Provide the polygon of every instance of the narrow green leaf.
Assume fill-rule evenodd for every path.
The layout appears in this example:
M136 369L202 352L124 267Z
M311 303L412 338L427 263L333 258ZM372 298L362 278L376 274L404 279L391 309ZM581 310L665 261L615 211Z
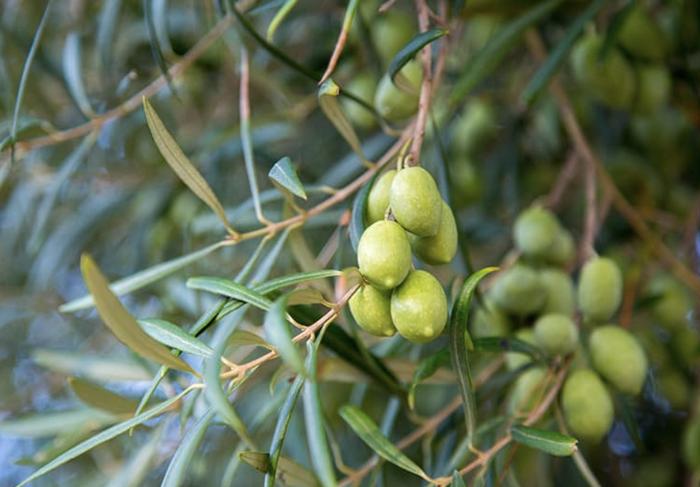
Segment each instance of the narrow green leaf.
M536 4L524 14L516 17L497 32L480 51L470 58L461 76L457 82L450 97L450 103L456 103L463 99L476 85L493 72L508 52L515 46L522 33L528 28L545 17L560 4L563 0L550 0Z
M607 2L604 0L595 0L582 12L568 29L563 39L557 43L555 48L551 51L548 58L535 74L526 87L522 95L522 100L527 104L531 103L540 91L545 88L549 81L556 73L566 58L574 43L585 27L597 13Z
M276 31L279 26L289 14L294 7L298 2L298 0L286 0L276 13L269 25L267 31L266 37L268 42L272 42Z
M610 51L615 45L620 30L624 24L626 19L631 12L636 8L637 4L636 0L627 0L624 6L613 15L606 28L604 41L599 53L599 61L606 59Z
M93 260L86 253L81 258L81 270L87 286L94 299L98 313L106 325L119 340L136 353L146 358L175 369L194 373L190 366L179 358L172 355L169 350L149 336L140 328L136 321L123 306L109 288L107 281Z
M87 405L112 414L121 415L129 414L133 412L137 405L136 401L129 399L98 385L75 377L68 378L69 385L80 401Z
M194 277L188 279L186 284L188 288L204 291L220 295L255 306L265 311L269 310L272 304L270 300L266 298L260 293L234 281L218 277Z
M122 434L131 428L139 425L163 413L171 407L192 390L188 388L172 398L165 401L143 413L135 417L115 425L107 429L72 448L37 470L16 487L21 487L50 472L90 450Z
M203 357L209 357L213 355L214 351L207 345L200 340L194 337L176 325L165 320L159 319L142 319L137 321L147 334L162 344L180 351Z
M442 37L448 33L447 29L435 28L418 34L402 48L393 58L390 63L387 72L392 81L398 73L410 60L414 58L417 53L427 45Z
M157 457L162 447L161 438L167 424L163 421L156 429L145 444L133 453L132 457L120 467L118 472L114 473L105 487L139 487L146 484L144 479L155 467Z
M569 456L577 451L577 440L570 436L554 431L545 430L518 425L511 426L511 433L513 440L519 443L555 456Z
M115 28L119 18L119 12L122 4L122 0L106 0L103 4L99 17L97 25L97 39L96 43L100 58L100 69L106 70L112 67L112 52L115 46L114 37Z
M319 485L318 480L313 473L297 463L285 457L280 457L277 468L277 479L287 487L311 487ZM245 451L238 454L241 460L255 469L263 473L267 473L270 468L270 461L268 453L259 452Z
M212 252L224 246L225 242L221 241L193 252L156 265L138 272L130 276L118 280L110 284L110 288L115 295L120 296L142 288L167 276L208 255ZM64 304L59 307L59 311L64 313L73 312L89 308L95 305L92 295L87 295Z
M450 351L447 349L442 349L423 359L418 365L414 373L413 378L408 390L408 403L410 408L414 410L415 404L415 391L418 385L424 380L430 378L439 368L450 365Z
M233 346L258 346L272 350L272 346L263 339L263 338L256 334L249 331L243 330L235 330L228 340L228 345Z
M219 217L228 231L233 233L233 229L228 221L223 207L210 186L195 167L189 160L167 129L149 101L144 96L143 103L146 120L155 143L168 164L177 175L189 188L198 197L211 208L214 213Z
M414 462L385 437L382 434L374 421L361 410L355 406L347 404L340 408L340 415L344 420L353 430L373 451L386 460L399 467L422 478L427 481L430 481L430 477Z
M364 231L365 227L364 217L366 213L367 198L372 187L379 174L375 172L375 175L359 190L354 199L352 208L351 219L349 227L349 234L352 246L356 253L360 237Z
M317 476L324 487L331 487L337 485L331 454L324 429L323 411L321 406L320 395L317 379L317 360L318 346L321 341L322 337L318 337L314 343L307 342L307 358L306 365L308 378L304 386L303 394L304 402L304 416L309 453Z
M74 31L69 33L66 39L63 51L63 73L68 87L80 110L87 118L91 118L95 115L86 93L83 81L81 66L81 50L79 34Z
M320 270L318 271L314 271L297 273L272 279L255 287L255 290L261 294L265 295L283 288L315 280L340 276L343 272L336 270Z
M539 361L544 359L543 353L534 345L514 337L497 337L481 337L473 340L473 350L483 352L510 352L526 354L530 356L535 360Z
M283 295L274 302L266 314L263 327L267 341L272 345L283 360L295 371L299 374L305 375L304 363L300 354L292 340L292 335L286 317L286 308L289 295Z
M115 416L100 410L89 408L34 414L17 418L0 421L0 434L4 436L31 438L39 438L52 437L64 433L74 431L87 425L92 424L97 427L113 423L117 420Z
M307 196L303 186L293 166L289 157L286 156L277 161L268 174L269 177L283 188L295 195L305 200L307 199Z
M463 478L456 469L453 473L452 480L452 486L455 487L466 487Z
M467 437L471 437L476 427L476 407L473 384L470 367L468 353L472 346L467 327L472 296L479 282L487 275L498 269L494 267L487 267L470 275L463 284L459 295L452 308L449 325L449 345L452 367L457 376L463 403L465 416Z
M166 82L171 93L177 97L172 78L169 71L165 58L163 54L159 36L154 17L155 2L147 0L143 0L143 7L145 23L152 55L160 71ZM160 19L162 24L166 20Z
M352 125L345 115L338 101L338 97L340 94L340 88L331 77L321 84L319 88L318 96L319 105L324 113L344 139L350 146L355 154L359 157L363 164L368 165L369 163L366 158L360 141Z
M186 433L171 460L161 483L161 487L178 487L183 484L186 479L191 459L197 451L203 439L205 434L216 414L216 412L212 409L202 415L199 419Z
M290 420L304 383L304 376L298 375L287 392L287 396L278 417L270 445L269 468L265 475L264 484L265 487L274 487L277 474L277 468Z
M32 352L32 360L39 365L48 369L67 375L81 376L96 381L141 381L148 380L150 376L148 371L140 364L134 360L112 358L103 356L89 355L73 352L62 352L45 349L37 349Z

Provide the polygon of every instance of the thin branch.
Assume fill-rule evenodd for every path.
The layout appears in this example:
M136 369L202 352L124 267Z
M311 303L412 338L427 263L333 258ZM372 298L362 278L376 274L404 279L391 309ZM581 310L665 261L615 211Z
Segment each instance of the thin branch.
M341 30L327 67L318 84L320 85L328 79L333 72L342 53L348 38L355 12L359 3L359 0L351 0L348 5Z
M423 79L420 90L418 114L414 128L414 137L411 149L411 156L408 160L408 165L419 165L421 150L425 134L426 126L429 114L432 91L432 49L430 45L426 45L422 50L421 54L423 74ZM425 0L416 0L416 7L418 11L418 17L420 32L426 32L429 28L429 9Z
M596 220L596 213L597 209L596 202L596 193L595 166L589 162L583 166L584 179L585 209L584 226L579 251L579 259L581 263L591 258L595 253L595 248L594 244L597 227Z
M576 175L578 167L578 158L576 152L572 151L568 156L559 173L555 182L545 200L546 206L553 208L557 207L560 203L563 196Z

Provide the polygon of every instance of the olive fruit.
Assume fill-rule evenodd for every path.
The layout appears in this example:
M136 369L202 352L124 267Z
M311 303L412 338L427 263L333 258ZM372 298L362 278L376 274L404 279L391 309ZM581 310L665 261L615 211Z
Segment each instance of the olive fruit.
M537 311L544 305L545 299L545 295L537 272L531 268L522 264L518 264L500 274L494 284L493 289L493 296L495 301L498 306L509 313L517 315L526 315L531 314Z
M553 213L546 209L539 206L534 206L522 211L514 223L514 239L517 247L528 257L542 259L547 257L551 250L557 237L559 228L559 224Z
M470 155L496 135L498 129L496 121L496 114L492 104L487 100L479 98L475 98L466 105L460 117L458 117L454 124L451 132L452 136L452 144L457 154L464 155Z
M654 317L660 324L669 329L679 328L685 326L689 320L688 316L692 309L692 301L683 287L675 280L669 276L665 275L661 275L653 278L649 286L649 294L655 299L652 303L652 312Z
M394 222L381 220L373 224L365 230L360 239L357 250L358 262L360 273L374 286L384 290L391 289L399 285L409 273L412 264L410 244L406 233L401 226Z
M406 230L420 237L435 236L440 226L443 202L435 182L430 173L421 167L408 167L398 172L392 181L390 193L390 205L392 213L398 223Z
M614 417L613 403L609 393L597 374L589 369L579 369L570 373L564 385L562 392L562 407L566 421L574 436L596 443L602 439L612 426Z
M450 262L456 253L458 234L455 219L451 208L443 200L439 226L436 235L425 237L417 237L412 240L414 251L418 258L426 263L434 265L446 264Z
M700 470L700 418L697 417L687 422L683 435L683 458L687 466L694 470Z
M525 413L532 409L542 396L544 391L546 372L545 367L535 367L526 371L518 377L514 385L509 399L508 406L509 412L514 413Z
M482 191L482 184L480 176L473 162L468 158L463 158L450 164L449 168L451 188L457 208L465 207L470 204L479 199Z
M510 328L510 323L507 315L496 306L491 298L487 297L484 300L484 305L477 308L471 321L470 326L471 335L476 338L496 336L506 336Z
M409 42L416 33L416 27L412 17L400 11L392 10L385 14L378 16L371 29L374 45L381 59L387 64L391 61L395 54Z
M386 337L394 335L396 331L391 318L390 303L390 292L379 290L370 285L365 284L353 295L349 301L349 307L352 315L359 326L372 335Z
M549 263L559 266L564 266L570 262L571 262L575 255L575 249L573 237L569 231L560 227L555 238L552 246L546 258Z
M671 91L671 78L668 69L664 66L651 65L637 67L638 88L634 106L635 111L642 114L650 114L655 112L668 103Z
M517 352L507 352L505 355L506 365L509 370L514 370L532 361L530 356L526 354ZM532 328L524 328L517 331L514 336L519 340L534 345L535 341L534 333Z
M577 42L572 51L571 58L574 76L585 92L599 101L611 107L619 109L629 107L632 101L636 87L634 71L617 47L612 47L603 59L600 59L600 54L604 41L602 37L595 35L587 35Z
M657 386L659 391L673 409L679 410L684 409L688 406L690 395L688 384L682 373L672 369L661 370L657 377Z
M648 365L646 356L641 346L634 336L626 330L616 325L605 325L594 330L589 339L589 348L592 364L597 371L620 391L628 394L635 395L641 391L646 376Z
M558 313L569 316L573 315L575 308L575 291L572 279L568 274L558 269L552 268L545 268L539 272L539 280L542 286L545 297L545 301L540 313Z
M370 225L378 221L383 220L386 212L389 206L390 191L393 180L396 175L396 170L389 170L375 181L367 196L366 217L366 223Z
M377 84L376 79L368 72L362 72L353 78L344 88L371 106L373 102ZM344 112L355 125L366 130L370 129L375 125L376 121L375 117L369 109L362 105L351 99L344 98L342 101Z
M544 351L550 355L568 354L574 351L578 342L578 329L570 317L562 314L551 313L542 316L535 322L534 329L534 333L535 343Z
M427 271L415 270L410 272L402 284L393 291L391 298L391 316L395 326L399 333L408 340L417 343L425 343L431 341L440 335L446 325L447 317L447 301L445 293L439 281Z
M421 65L414 60L407 62L393 82L388 75L382 77L377 88L374 99L374 105L380 115L385 119L391 122L400 122L412 116L418 110L420 83L421 85L423 75Z
M674 355L679 362L686 367L691 368L696 367L698 364L700 345L700 338L695 330L685 326L674 331L671 341L671 347Z
M617 36L618 43L626 50L634 56L645 60L658 61L664 59L667 48L667 41L663 32L660 27L655 24L653 19L645 9L638 4L626 16L621 26Z
M586 319L599 322L609 320L617 310L621 303L623 287L622 272L612 259L601 257L596 257L587 261L583 267L580 275L577 295L579 308Z

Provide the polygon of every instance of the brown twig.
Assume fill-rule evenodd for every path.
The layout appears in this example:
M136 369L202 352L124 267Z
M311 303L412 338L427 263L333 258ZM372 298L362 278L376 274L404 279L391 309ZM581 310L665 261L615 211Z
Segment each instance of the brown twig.
M334 70L346 44L354 16L354 12L350 15L349 10L346 13L340 33L327 67L318 84L320 85L330 77Z
M432 50L429 44L422 49L421 54L423 74L423 79L420 91L418 112L414 129L414 136L411 149L411 156L408 160L408 165L419 165L421 150L425 134L426 126L429 114L432 91ZM418 18L420 31L425 33L429 28L429 9L425 0L416 0L416 7L418 11Z
M595 248L594 243L597 229L596 220L596 213L597 209L596 202L596 191L595 166L588 161L583 167L585 202L585 211L583 231L579 251L579 261L583 262L594 256L595 252Z
M599 181L604 189L609 192L613 205L627 221L641 239L647 242L655 255L663 262L676 277L700 296L700 278L693 272L687 268L653 231L649 227L633 206L629 203L619 190L598 157L593 151L576 118L571 102L555 76L550 83L549 88L557 103L566 130L573 143L575 149L585 162L595 167ZM526 39L531 52L539 62L543 62L548 57L541 39L537 32L531 30L526 33Z
M553 208L557 207L560 203L563 196L576 175L578 167L578 158L576 152L572 151L568 156L560 171L554 184L545 199L546 206Z

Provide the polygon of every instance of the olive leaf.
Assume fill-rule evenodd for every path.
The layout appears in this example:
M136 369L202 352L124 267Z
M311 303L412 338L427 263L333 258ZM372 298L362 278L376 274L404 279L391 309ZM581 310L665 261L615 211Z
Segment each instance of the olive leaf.
M265 331L265 336L267 340L275 349L282 359L298 373L302 375L307 375L302 358L293 341L292 336L286 316L286 309L289 296L288 294L277 299L269 309L265 316L263 327Z
M81 52L80 39L79 35L76 31L72 31L67 35L63 51L63 74L71 95L81 111L87 118L91 118L95 115L86 93L81 70Z
M319 88L318 95L319 105L324 113L362 162L365 166L370 164L365 156L361 143L354 129L344 113L338 101L338 97L340 94L340 88L331 77L321 84Z
M211 348L200 340L194 337L176 325L165 320L159 319L142 319L137 321L147 334L162 344L182 352L188 353L202 357L210 357L214 352Z
M313 487L319 485L318 480L312 472L295 462L285 457L279 457L276 473L276 478L287 487ZM263 473L268 473L271 467L270 456L266 453L260 452L244 451L239 454L240 459L245 463Z
M410 408L414 410L415 404L415 391L417 387L422 381L431 377L439 369L450 364L451 357L449 349L442 349L421 360L417 366L408 389L408 403Z
M188 468L191 460L197 451L202 441L207 430L211 424L216 414L215 409L210 409L201 416L198 420L186 433L182 441L175 452L169 464L161 483L161 487L178 487L185 484L185 480L188 472Z
M194 277L188 279L186 283L187 287L192 289L204 291L220 295L246 303L248 303L261 309L267 311L272 305L271 301L265 297L260 293L250 289L243 285L231 280L218 277Z
M511 427L511 433L513 440L519 443L555 456L569 456L573 454L577 451L577 440L570 436L555 431L551 431L528 427L520 424L516 424Z
M273 181L286 190L299 197L306 200L307 196L303 186L293 166L289 157L285 156L274 164L268 175Z
M280 456L291 418L304 384L304 376L298 375L287 392L287 396L278 417L270 444L269 468L266 472L264 483L264 487L274 487L275 481L277 474L277 468L280 461Z
M352 246L356 253L360 237L364 231L365 227L364 217L366 213L367 201L369 193L374 183L379 175L379 173L375 173L370 180L357 193L353 201L351 219L349 226L349 234Z
M79 378L72 377L68 379L69 385L79 400L89 406L117 415L131 414L137 406L137 402L127 398L96 384Z
M534 345L514 337L505 337L495 336L493 337L481 337L473 340L473 347L475 351L488 352L509 352L520 353L528 355L538 362L544 359L543 353Z
M137 354L161 364L179 370L194 373L190 366L180 358L175 356L165 347L145 333L108 287L108 282L90 256L84 253L81 259L81 270L87 286L94 299L97 310L103 321L116 337Z
M153 139L162 155L173 170L195 195L208 205L219 218L229 233L235 233L228 220L224 208L207 182L187 157L169 132L147 98L143 97L143 105L147 123L152 135Z
M289 14L298 2L298 0L286 0L284 3L275 14L268 27L266 35L267 42L273 42L274 36L276 31L279 26Z
M387 72L392 81L404 66L422 49L429 44L442 37L448 33L448 30L440 28L434 28L418 34L402 48L398 52L393 58L390 63Z

